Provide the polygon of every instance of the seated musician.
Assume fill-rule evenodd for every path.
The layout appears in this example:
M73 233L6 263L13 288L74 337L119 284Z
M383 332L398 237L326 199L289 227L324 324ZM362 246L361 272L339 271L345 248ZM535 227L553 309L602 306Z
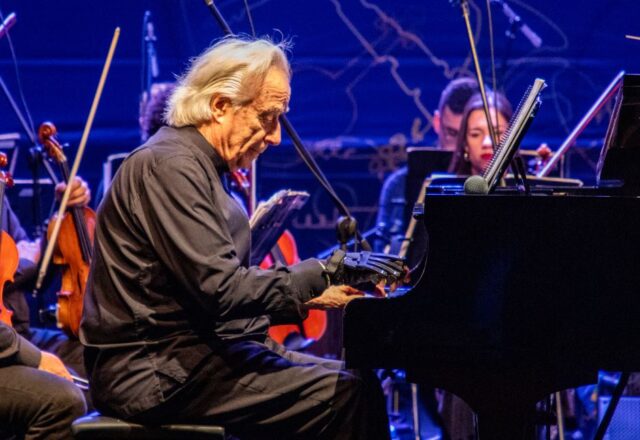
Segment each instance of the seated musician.
M483 108L482 96L478 93L470 98L464 108L460 122L460 130L455 143L455 151L448 171L461 176L474 175L480 175L488 165L493 155L493 149L486 117ZM453 394L439 390L437 394L442 425L447 437L453 440L474 440L476 435L474 417L471 409L464 401ZM508 100L501 93L488 93L487 97L496 135L500 136L507 130L512 114L512 107Z
M8 435L28 439L72 439L71 423L86 412L86 404L82 393L72 382L68 372L60 359L51 353L41 351L7 325L0 321L0 438Z
M80 335L91 380L94 403L101 412L144 423L197 421L225 425L228 431L242 438L285 438L368 439L389 438L388 421L379 382L372 372L346 371L339 362L288 351L265 338L269 318L275 322L290 322L303 317L309 308L343 307L360 292L337 282L356 273L337 252L325 264L312 258L293 266L264 270L248 266L250 249L248 220L242 209L227 194L226 173L248 166L258 155L281 140L279 117L287 110L290 94L290 67L282 46L266 40L223 39L194 60L172 95L166 115L168 123L123 162L99 209L95 251Z
M147 95L144 96L140 103L139 125L140 127L141 141L145 142L162 127L166 125L164 118L164 114L167 102L174 90L176 85L174 82L158 82L152 84Z
M378 204L379 208L376 223L380 233L387 240L377 240L374 244L376 250L382 251L387 241L391 241L391 253L397 253L406 229L404 222L404 203L398 201L404 201L408 166L403 166L391 174L385 179ZM462 115L465 105L471 96L478 91L478 85L475 79L467 77L463 77L451 81L441 93L438 108L434 113L433 120L433 128L437 136L437 147L447 150L454 150L461 123Z
M62 331L31 327L29 306L24 295L28 292L30 294L33 289L37 273L37 264L40 258L41 244L37 241L32 241L23 228L18 218L12 210L7 198L5 197L1 217L2 227L15 241L18 249L20 260L14 283L5 287L4 292L4 301L6 306L13 311L12 324L16 331L23 337L43 350L49 351L59 356L67 367L80 377L86 377L84 366L82 345L76 340L70 340ZM76 178L72 185L69 201L69 206L86 206L90 202L91 196L87 183L80 178ZM55 189L56 197L60 199L66 187L66 183L59 183Z
M472 96L465 106L460 123L460 131L456 140L454 155L448 171L460 176L475 175L481 175L489 164L493 156L493 147L490 136L481 96L479 93ZM487 98L496 136L499 138L508 128L512 113L512 107L508 100L501 93L488 93Z

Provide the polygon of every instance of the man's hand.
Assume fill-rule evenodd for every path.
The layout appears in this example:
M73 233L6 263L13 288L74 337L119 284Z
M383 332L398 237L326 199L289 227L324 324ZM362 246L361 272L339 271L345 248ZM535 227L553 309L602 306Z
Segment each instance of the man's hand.
M71 192L69 198L68 205L69 207L76 206L87 206L91 199L91 192L86 182L81 177L76 177L71 184ZM57 201L61 200L63 194L66 188L66 182L62 182L55 186L55 194Z
M337 286L330 286L319 296L310 300L302 305L307 309L320 309L324 310L329 309L336 309L343 308L352 300L365 294L362 291L346 285L341 285Z
M44 371L51 373L68 380L72 382L72 377L67 369L59 358L51 353L43 351L42 350L40 363L38 367L39 370Z
M37 264L40 258L41 254L41 247L40 238L35 241L31 241L23 240L19 241L16 245L20 259L25 259L30 261L35 264Z

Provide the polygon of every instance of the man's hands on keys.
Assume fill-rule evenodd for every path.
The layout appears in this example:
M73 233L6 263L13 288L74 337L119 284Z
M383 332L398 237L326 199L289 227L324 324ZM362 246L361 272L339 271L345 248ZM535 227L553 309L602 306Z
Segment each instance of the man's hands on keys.
M328 276L331 284L346 285L374 291L384 297L384 286L389 285L392 291L402 283L407 276L408 271L403 258L393 255L363 251L364 252L351 252L347 253L341 250L336 250L325 262L325 272Z
M344 308L351 300L364 295L364 292L352 287L344 285L340 285L338 286L330 286L319 296L314 298L303 304L303 308L308 309L320 309L324 310L329 309L335 309Z

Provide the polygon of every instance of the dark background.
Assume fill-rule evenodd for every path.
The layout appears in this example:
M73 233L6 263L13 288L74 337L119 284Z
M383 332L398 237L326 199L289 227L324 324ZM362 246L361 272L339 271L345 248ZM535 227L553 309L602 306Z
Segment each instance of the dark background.
M293 40L291 58L294 71L290 119L327 174L365 229L371 227L377 210L376 203L383 178L405 160L404 145L432 145L435 137L429 122L446 81L470 70L469 46L460 9L443 0L433 1L366 0L249 0L257 34ZM0 74L23 111L22 94L36 128L45 119L57 124L60 140L71 144L70 159L80 139L114 28L120 25L122 33L80 170L96 192L106 155L127 151L138 145L138 101L142 88L142 19L145 10L150 10L155 28L161 80L171 80L184 69L186 63L222 34L201 0L79 1L1 0L0 9L4 15L14 11L19 19L10 34L19 66L16 72L7 37L0 40ZM625 40L625 34L640 35L639 7L635 0L506 1L543 40L543 46L537 50L518 32L512 42L504 36L509 24L498 6L491 7L499 85L515 105L536 76L548 82L542 107L522 147L535 148L543 141L556 148L618 71L639 72L640 41ZM286 137L283 146L266 153L260 161L258 193L264 198L277 188L307 189L313 197L295 220L292 228L299 236L301 256L311 256L333 243L334 210L294 154ZM575 175L589 181L593 176L590 160L596 157L608 121L609 105L584 133L572 155ZM490 78L489 19L485 1L471 1L472 19L486 80ZM235 32L251 32L242 0L216 2ZM20 184L9 194L24 223L32 227L28 187ZM23 131L5 97L0 98L0 133ZM23 133L16 177L29 178L26 156L30 144Z

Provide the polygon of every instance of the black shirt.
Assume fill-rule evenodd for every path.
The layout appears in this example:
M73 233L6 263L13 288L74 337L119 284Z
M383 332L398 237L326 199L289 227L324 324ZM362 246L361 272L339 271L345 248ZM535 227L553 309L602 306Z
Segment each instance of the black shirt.
M214 149L194 127L174 128L164 127L124 161L98 211L94 256L86 294L80 338L88 348L86 355L92 381L92 392L104 405L117 408L121 414L132 415L162 402L162 386L157 373L182 382L202 359L220 348L222 341L244 338L263 339L270 319L277 322L290 322L301 318L300 305L327 288L319 261L311 259L294 266L265 270L248 266L250 248L248 219L239 205L225 190L222 179L227 166Z

